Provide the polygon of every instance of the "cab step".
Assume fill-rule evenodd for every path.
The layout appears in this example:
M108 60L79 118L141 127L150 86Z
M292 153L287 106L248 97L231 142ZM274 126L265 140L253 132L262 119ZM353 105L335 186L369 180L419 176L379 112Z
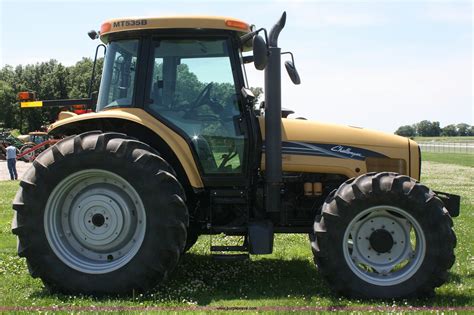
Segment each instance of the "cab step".
M211 226L210 228L211 234L217 234L222 233L228 235L247 235L248 230L247 226Z
M223 251L228 252L241 252L248 251L248 247L243 245L239 245L241 246L211 246L210 248L211 252Z
M248 260L249 258L249 254L247 253L245 254L212 254L212 256L215 260L222 261L241 261Z

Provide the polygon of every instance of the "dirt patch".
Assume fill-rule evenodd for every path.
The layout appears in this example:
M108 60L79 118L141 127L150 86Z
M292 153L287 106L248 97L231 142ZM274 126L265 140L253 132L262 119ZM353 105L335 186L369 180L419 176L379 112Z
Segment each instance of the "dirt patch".
M6 160L0 160L0 181L10 180L10 176L8 171L7 164ZM21 179L26 170L32 165L32 163L28 163L21 161L17 161L16 166L17 171L18 175L18 179Z

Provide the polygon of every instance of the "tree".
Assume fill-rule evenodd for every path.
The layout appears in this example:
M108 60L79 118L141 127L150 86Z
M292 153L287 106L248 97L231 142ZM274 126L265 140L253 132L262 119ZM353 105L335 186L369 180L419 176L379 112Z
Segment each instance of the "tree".
M20 118L21 116L23 131L31 131L39 129L48 124L56 120L59 108L25 109L20 109L16 97L17 93L21 91L32 91L36 92L37 98L42 100L53 99L84 98L89 96L89 84L91 76L93 61L88 58L84 58L73 66L69 67L64 66L55 60L34 64L25 65L25 66L20 65L14 68L8 65L0 69L0 121L6 128L20 128ZM103 59L98 59L96 67L96 74L92 91L98 91L101 74Z
M453 123L442 128L442 130L441 135L444 136L450 137L451 136L457 136L458 134L456 126Z
M408 137L412 137L416 136L416 131L414 127L409 125L407 125L399 127L395 133L396 134L400 136Z
M70 98L85 98L89 97L89 89L93 66L93 61L89 58L83 58L79 61L73 66L68 67L69 74L67 80L68 93ZM99 58L96 65L94 81L92 85L92 92L98 92L101 78L103 62L103 58Z
M0 70L0 121L3 127L8 128L17 128L19 121L19 109L16 104L15 77L15 73L12 67L7 65Z
M470 130L471 126L465 123L460 123L456 126L458 130L458 136L469 136L470 134Z
M11 105L15 103L15 94L13 89L10 83L2 80L0 80L0 122L2 122L2 126L6 128L16 128L18 117L18 111L18 107Z
M417 133L419 136L428 137L435 137L440 135L441 131L440 125L439 122L431 122L427 120L424 120L416 124Z
M47 100L48 99L59 99L68 97L66 81L68 75L68 71L63 65L52 59L46 62L38 63L34 65L18 66L15 68L16 82L16 92L23 91L34 91L39 99ZM59 109L57 108L44 108L40 110L33 109L31 110L23 110L22 115L28 131L39 130L56 119Z

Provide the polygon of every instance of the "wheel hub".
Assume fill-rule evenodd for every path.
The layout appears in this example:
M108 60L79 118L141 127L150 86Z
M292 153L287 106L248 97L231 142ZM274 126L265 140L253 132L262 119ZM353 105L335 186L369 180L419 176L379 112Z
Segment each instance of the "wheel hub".
M96 227L100 227L105 223L105 219L103 215L98 213L97 213L95 214L94 214L91 221Z
M58 184L51 194L46 207L45 218L45 232L53 250L61 260L74 269L88 273L103 273L112 271L124 265L134 257L140 247L144 237L146 225L146 220L144 207L139 196L130 183L116 174L102 170L84 170L71 175Z
M390 232L384 229L378 229L372 233L369 238L369 241L372 248L379 253L385 253L389 252L392 248L394 244L394 242Z
M411 277L417 270L423 261L426 249L426 241L420 225L413 216L401 208L381 205L366 209L355 216L349 224L344 234L343 250L344 256L349 267L355 274L366 282L382 286L391 286L402 282Z

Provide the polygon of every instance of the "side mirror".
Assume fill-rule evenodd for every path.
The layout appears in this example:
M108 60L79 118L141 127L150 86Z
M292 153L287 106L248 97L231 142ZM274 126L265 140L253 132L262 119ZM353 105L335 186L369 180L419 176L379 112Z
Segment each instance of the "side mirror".
M88 36L93 40L98 39L96 38L100 38L99 37L98 33L94 30L92 30L88 32Z
M285 63L285 67L289 76L291 80L295 85L299 85L301 82L300 77L292 61L286 61Z
M254 65L257 70L264 70L267 64L268 58L268 53L267 46L265 40L259 35L257 35L253 37L253 53Z

